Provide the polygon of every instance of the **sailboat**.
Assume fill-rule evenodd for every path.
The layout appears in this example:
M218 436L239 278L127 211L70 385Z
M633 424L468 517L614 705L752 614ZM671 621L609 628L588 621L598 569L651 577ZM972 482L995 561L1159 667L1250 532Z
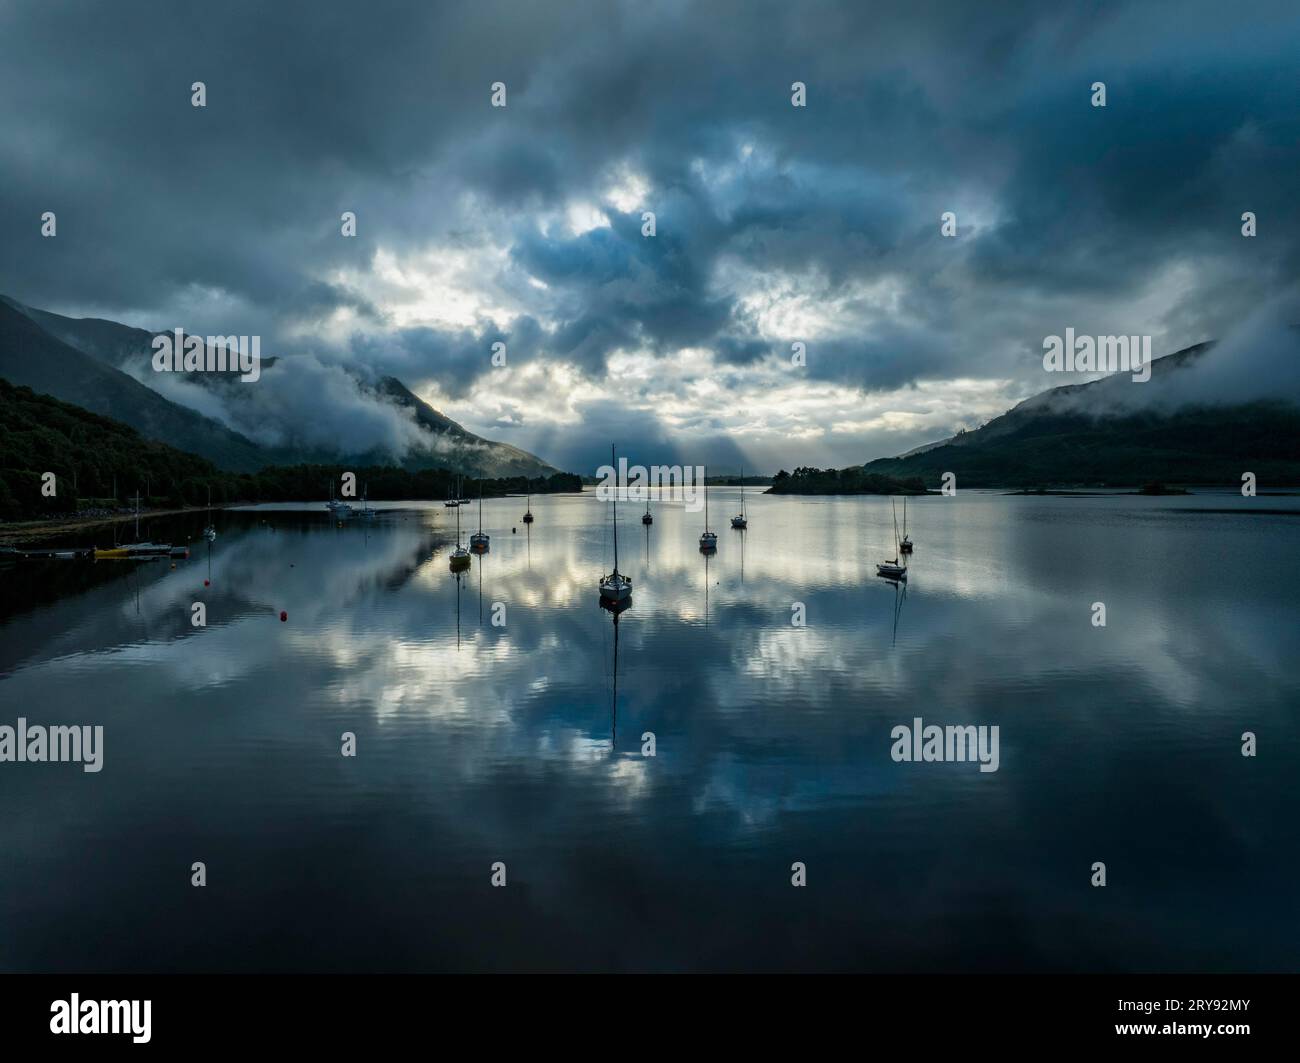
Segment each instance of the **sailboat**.
M333 495L333 482L331 478L330 485L330 498L324 507L339 519L346 519L352 515L352 507L347 503L341 500L336 500Z
M641 518L641 523L644 525L649 526L653 524L653 517L650 512L649 495L647 487L646 511Z
M359 516L364 519L374 519L378 512L368 504L368 483L363 489L363 495L362 506L358 513Z
M707 477L705 473L701 478L701 488L704 494L705 504L705 529L699 538L700 550L704 552L716 551L717 542L717 534L709 530L708 507Z
M616 603L630 599L632 588L632 579L618 572L618 559L617 486L613 496L614 553L614 567L612 573L602 576L599 582L599 587L602 604L607 602ZM618 468L614 447L611 445L611 467Z
M122 559L147 559L170 555L174 557L187 558L189 554L188 547L156 543L149 541L139 542L140 496L138 490L135 499L135 530L136 542L115 546L110 549L93 548L92 554L95 560Z
M479 518L479 530L470 536L470 545L473 550L477 552L484 552L489 548L490 538L482 529L482 495L483 483L481 475L480 477Z
M747 518L744 511L744 474L742 465L741 470L741 511L738 515L731 517L731 525L733 529L743 530L747 528Z
M894 533L896 545L896 556L891 562L877 563L878 576L897 581L907 579L907 569L905 564L899 565L899 548L897 516L895 509L894 514ZM891 498L891 510L895 506Z
M449 566L452 572L462 571L470 567L471 561L470 553L460 542L461 535L459 506L457 506L457 545L450 557Z
M526 511L522 518L523 523L530 524L534 522L534 517L531 511L530 481L526 488L527 492L526 497Z
M903 534L899 544L900 553L909 554L913 552L913 544L907 535L907 499L904 495Z
M211 519L211 488L209 484L207 488L208 500L207 510L208 522L203 531L203 536L209 544L214 542L217 536L217 533Z

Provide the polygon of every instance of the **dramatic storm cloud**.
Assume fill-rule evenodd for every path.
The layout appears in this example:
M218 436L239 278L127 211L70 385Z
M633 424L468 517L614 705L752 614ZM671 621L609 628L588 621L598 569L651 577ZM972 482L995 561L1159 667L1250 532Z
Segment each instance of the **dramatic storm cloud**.
M561 466L589 472L615 438L639 458L757 467L855 463L906 449L982 420L1061 380L1042 373L1042 337L1058 333L1151 335L1157 355L1228 334L1291 290L1299 275L1300 17L1293 3L1048 5L736 3L368 3L232 3L12 4L0 6L0 291L33 306L155 328L262 335L264 351L303 366L303 416L331 365L393 374L472 430L524 447ZM384 447L401 446L392 422L334 396L319 414ZM40 215L57 212L58 238L41 239ZM340 235L341 212L357 213L357 237ZM192 82L206 83L207 107L191 107ZM790 106L794 81L807 85L807 107ZM508 106L490 106L492 83L505 83ZM789 364L793 342L807 344L807 366ZM1242 237L1243 212L1257 215L1258 236ZM507 368L490 364L495 342L507 344ZM957 236L940 234L943 212L956 213ZM1106 83L1106 107L1091 106L1096 81ZM644 211L655 212L655 235L643 236Z

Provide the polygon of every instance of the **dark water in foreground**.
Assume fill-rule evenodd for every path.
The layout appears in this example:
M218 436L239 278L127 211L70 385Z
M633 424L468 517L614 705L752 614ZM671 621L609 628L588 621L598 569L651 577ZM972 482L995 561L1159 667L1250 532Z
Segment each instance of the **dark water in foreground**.
M613 690L614 627L595 590L609 557L607 510L590 495L533 498L537 522L526 535L520 499L484 503L492 551L458 581L447 569L455 515L440 505L397 508L340 529L320 509L220 513L210 567L203 544L178 565L57 562L0 570L0 723L103 724L104 770L92 775L71 764L0 764L0 970L437 970L448 969L1299 970L1300 678L1300 516L1251 514L1251 509L1300 509L1295 498L1022 498L969 492L908 507L916 549L906 594L874 576L874 562L893 554L888 500L749 497L750 531L727 528L737 491L714 488L711 509L721 546L708 564L695 547L702 517L658 504L650 533L623 507L622 566L636 581L632 607L619 617L617 702ZM982 774L974 763L894 763L890 730L918 716L930 723L1000 726L1000 770ZM1258 734L1259 756L1240 755L1244 730ZM1093 861L1106 862L1107 888L1090 887ZM190 886L192 862L207 863L208 886ZM357 735L357 757L339 756L343 731ZM192 602L206 603L207 628L190 626ZM490 886L492 862L507 864L507 887ZM806 864L808 886L791 887L792 862ZM1090 623L1095 601L1107 605L1107 627ZM645 731L656 735L657 757L640 755ZM793 603L805 604L807 627L791 626Z

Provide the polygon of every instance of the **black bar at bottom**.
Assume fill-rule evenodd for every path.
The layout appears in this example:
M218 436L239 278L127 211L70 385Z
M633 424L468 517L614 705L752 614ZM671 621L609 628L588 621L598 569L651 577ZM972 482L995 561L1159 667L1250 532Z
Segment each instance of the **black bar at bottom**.
M849 1036L859 1045L909 1044L926 1048L950 1044L969 1048L1142 1046L1178 1050L1201 1043L1222 1050L1294 1046L1296 975L1055 975L637 976L612 977L391 975L9 975L0 975L0 1038L10 1059L12 1049L78 1045L90 1050L115 1044L137 1050L285 1048L338 1051L398 1044L412 1036L450 1048L463 1036L481 1034L486 1052L517 1038L555 1047L605 1031L648 1048L669 1038L685 1049L702 1022L710 1041L785 1038L811 1048L833 1034ZM87 1032L114 1023L128 1032ZM52 1032L51 1025L76 1025L76 1032Z

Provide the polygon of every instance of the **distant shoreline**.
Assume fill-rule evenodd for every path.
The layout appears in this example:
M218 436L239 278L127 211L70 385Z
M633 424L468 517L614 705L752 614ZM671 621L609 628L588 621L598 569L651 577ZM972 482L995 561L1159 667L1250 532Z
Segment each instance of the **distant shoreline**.
M133 510L108 513L81 514L24 521L0 522L0 546L27 546L97 527L107 527L136 521L137 514ZM284 506L305 507L307 512L318 506L321 513L325 513L324 502L284 499L278 500L237 501L209 507L205 505L141 510L138 515L141 520L198 513L229 511L250 512L261 506ZM387 500L373 499L380 503L440 503L440 499L409 499ZM524 498L524 494L506 493L492 498ZM551 494L566 494L575 492L543 492L538 498Z
M133 511L4 523L0 521L0 546L25 546L96 527L106 527L134 521L137 515ZM1189 490L1175 490L1160 494L1144 494L1141 490L1025 489L1013 491L1000 490L1001 497L1191 497L1194 493ZM146 519L224 510L248 512L265 505L309 506L313 503L289 499L277 501L236 502L223 505L154 509L140 512L139 518ZM892 497L896 495L916 496L918 492L784 492L784 497ZM1270 509L1266 510L1198 509L1193 512L1222 513L1256 512L1260 514L1297 515L1300 511ZM1259 492L1258 497L1298 497L1300 491ZM436 502L436 499L404 499L396 502ZM925 490L922 494L932 496L943 494L938 490ZM997 488L974 488L979 491L993 493ZM523 497L510 494L496 497ZM1210 487L1202 490L1227 490ZM557 495L572 492L549 492Z
M31 521L0 523L0 544L19 545L42 540L97 526L106 526L135 521L137 514L133 511L126 513L81 515ZM143 510L138 515L143 519L209 511L206 506ZM223 506L212 506L212 510L227 508Z

